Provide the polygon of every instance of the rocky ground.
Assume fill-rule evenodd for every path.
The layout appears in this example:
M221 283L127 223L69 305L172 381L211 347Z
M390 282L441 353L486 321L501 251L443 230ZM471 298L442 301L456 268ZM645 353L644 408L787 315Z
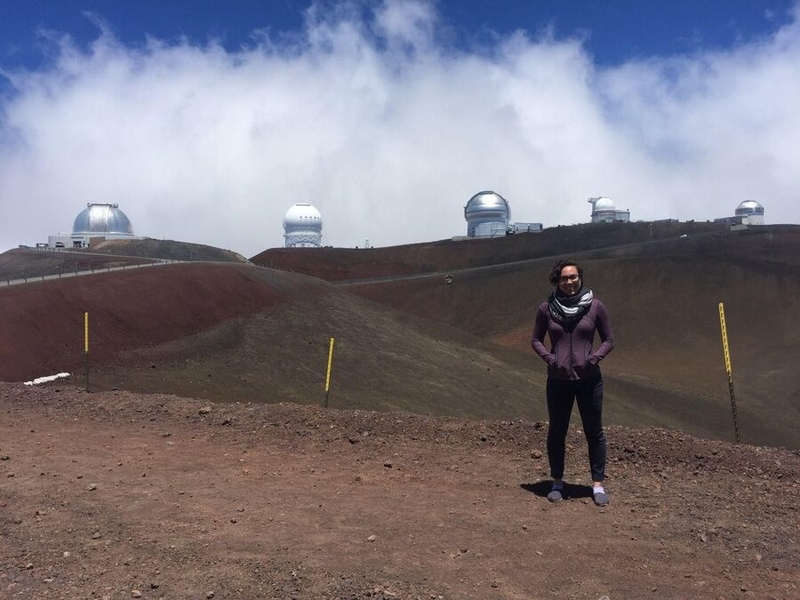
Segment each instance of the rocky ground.
M544 422L476 421L280 404L214 404L186 398L118 392L85 393L75 381L36 388L0 383L0 598L296 598L300 599L743 598L797 598L800 594L798 522L800 456L787 450L706 441L673 431L609 428L608 508L592 505L583 442L579 429L570 431L568 462L569 499L555 505L548 503Z

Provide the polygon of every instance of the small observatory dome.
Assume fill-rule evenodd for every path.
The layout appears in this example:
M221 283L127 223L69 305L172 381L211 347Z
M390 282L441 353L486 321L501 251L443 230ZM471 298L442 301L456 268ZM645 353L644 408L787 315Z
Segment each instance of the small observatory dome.
M285 247L320 247L323 223L321 214L313 205L306 203L298 203L289 208L284 218L284 229Z
M604 197L595 197L587 199L593 206L591 217L591 223L608 222L614 222L617 216L615 204L610 198Z
M80 235L112 237L132 237L134 233L130 221L123 211L119 209L118 204L88 203L87 208L80 212L74 221L73 230L73 235Z
M742 217L742 222L746 224L752 224L759 225L763 224L764 214L764 207L756 201L752 200L746 200L739 204L735 211L735 216Z
M510 208L508 202L500 195L492 191L482 191L473 196L468 202L464 209L464 215L467 222L467 237L492 237L506 235L510 216Z

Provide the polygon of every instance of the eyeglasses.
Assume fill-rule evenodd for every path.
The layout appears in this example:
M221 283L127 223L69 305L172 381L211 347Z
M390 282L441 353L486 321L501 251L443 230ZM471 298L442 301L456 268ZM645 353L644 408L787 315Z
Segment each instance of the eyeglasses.
M571 274L573 275L563 276L559 278L559 283L565 283L577 281L579 279L579 275L575 274Z

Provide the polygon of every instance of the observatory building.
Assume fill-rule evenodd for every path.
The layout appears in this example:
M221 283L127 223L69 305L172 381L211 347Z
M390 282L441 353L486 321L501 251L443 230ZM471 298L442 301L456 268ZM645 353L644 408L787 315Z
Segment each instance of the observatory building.
M321 214L313 205L306 203L299 203L292 206L287 212L283 220L284 229L285 247L320 247L321 243L323 222Z
M79 213L74 221L72 235L58 235L48 236L48 246L58 248L79 248L88 247L92 239L140 239L135 236L130 221L123 211L119 209L119 204L95 203L88 203L86 208Z
M764 207L756 201L752 200L745 200L739 204L735 210L735 216L731 217L726 217L714 219L715 222L722 222L731 225L764 225Z
M618 222L630 222L630 210L617 210L614 203L610 198L604 197L591 197L587 201L593 205L591 216L591 223Z
M468 202L464 209L464 215L467 222L467 238L498 237L516 233L533 232L540 232L542 228L542 223L510 223L510 207L508 201L494 191L482 191L473 196Z
M506 236L510 215L510 208L508 202L500 195L492 191L483 191L474 195L468 202L464 209L464 215L467 222L467 237L487 237Z
M735 216L741 218L743 224L756 225L764 225L764 207L756 201L752 200L746 200L739 204L735 211Z

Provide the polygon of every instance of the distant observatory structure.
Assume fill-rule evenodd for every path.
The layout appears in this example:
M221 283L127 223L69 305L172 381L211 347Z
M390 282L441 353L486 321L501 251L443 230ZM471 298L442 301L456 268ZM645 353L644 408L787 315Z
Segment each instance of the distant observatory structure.
M467 222L467 237L493 237L506 235L510 216L510 208L508 202L500 195L492 191L481 191L473 196L468 202L464 209L464 215Z
M752 200L745 200L738 205L736 209L733 217L726 217L714 219L715 222L719 222L726 223L733 226L740 225L764 225L764 208L759 202Z
M498 237L515 233L532 232L540 232L542 228L542 223L510 223L510 207L508 201L499 194L493 191L481 191L473 196L468 202L464 209L464 215L467 222L467 238L475 238Z
M630 222L630 210L617 210L613 201L609 198L601 196L589 198L588 202L592 204L591 223L623 222Z
M321 214L313 205L306 203L297 203L288 210L283 221L284 229L285 247L320 247L321 243L323 222Z
M78 214L73 223L73 230L71 235L54 235L48 236L48 246L58 248L81 248L89 246L92 239L139 239L134 234L130 220L117 203L87 203L87 207Z
M756 201L752 200L745 200L739 204L735 211L735 216L741 218L744 224L757 225L764 225L764 207Z

